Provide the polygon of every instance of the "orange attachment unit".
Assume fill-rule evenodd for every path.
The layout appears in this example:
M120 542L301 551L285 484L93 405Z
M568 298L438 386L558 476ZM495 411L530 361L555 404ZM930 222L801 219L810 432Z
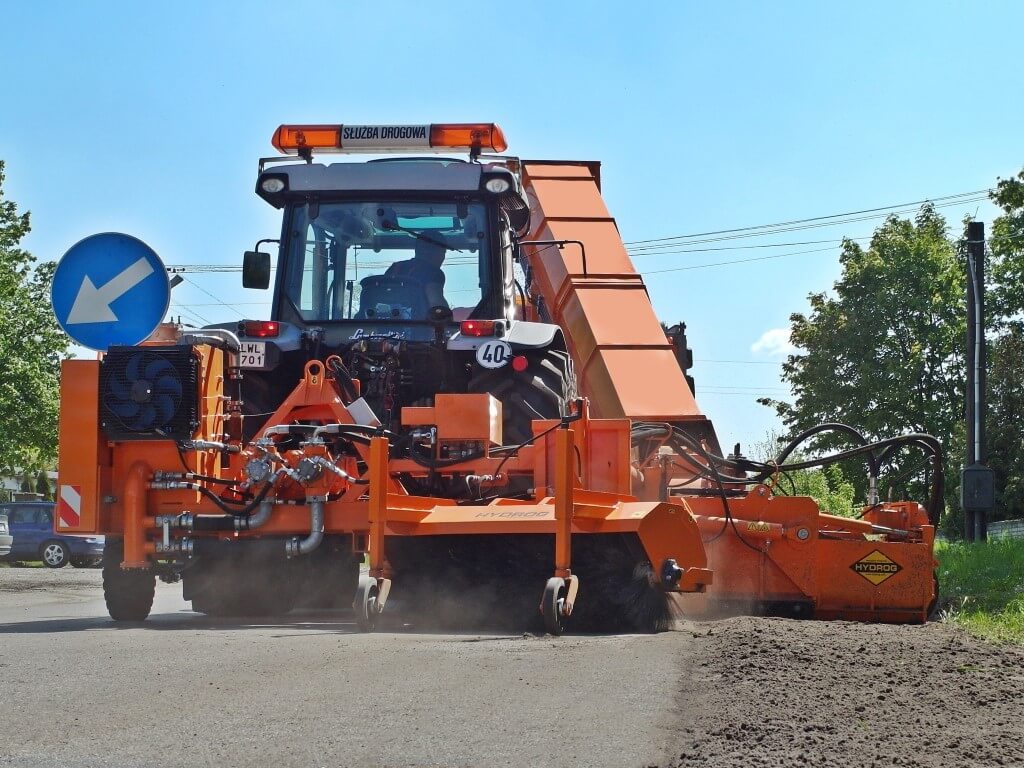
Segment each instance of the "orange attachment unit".
M535 289L544 299L554 321L562 328L575 363L581 393L590 398L595 418L627 417L638 420L707 422L699 409L650 302L642 277L636 272L623 245L614 219L610 215L600 194L599 164L591 163L523 161L523 181L531 202L531 226L527 240L566 242L560 249L549 245L524 246L535 275Z
M432 407L402 407L401 418L403 426L436 426L438 441L486 441L492 446L502 445L502 403L489 394L437 394Z
M903 623L925 621L935 599L933 543L935 534L922 508L916 504L883 505L859 520L822 514L811 498L774 496L764 485L754 487L746 497L729 499L730 518L725 518L720 498L689 498L704 540L710 565L719 577L707 594L685 600L684 606L695 613L749 612L751 608L819 618ZM898 542L875 533L875 515L885 518L906 512L911 526Z

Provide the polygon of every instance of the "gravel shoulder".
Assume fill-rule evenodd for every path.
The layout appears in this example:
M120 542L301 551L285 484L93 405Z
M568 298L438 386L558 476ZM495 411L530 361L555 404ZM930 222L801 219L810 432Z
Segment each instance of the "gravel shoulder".
M922 766L1024 766L1024 648L989 645L950 625L896 626L741 617L688 627L689 636L698 647L682 667L677 704L680 715L679 750L669 765L754 768L762 766Z
M0 593L67 591L102 590L102 571L98 568L76 568L70 565L60 569L53 569L41 567L0 567Z

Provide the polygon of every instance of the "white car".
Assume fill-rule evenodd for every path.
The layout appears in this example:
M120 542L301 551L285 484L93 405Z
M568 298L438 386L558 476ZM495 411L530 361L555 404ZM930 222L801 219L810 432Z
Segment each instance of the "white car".
M7 514L0 514L0 558L10 554L13 542L13 538L9 531Z

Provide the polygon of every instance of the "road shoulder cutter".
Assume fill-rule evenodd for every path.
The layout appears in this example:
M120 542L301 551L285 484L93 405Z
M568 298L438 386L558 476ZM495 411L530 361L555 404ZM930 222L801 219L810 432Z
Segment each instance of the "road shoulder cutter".
M111 348L98 360L68 360L62 365L59 476L61 496L75 502L58 521L60 531L107 534L103 589L114 620L142 620L150 613L156 578L181 582L194 609L214 616L271 615L299 608L353 607L358 628L372 630L388 604L419 626L445 620L459 625L604 631L652 631L670 625L674 593L694 615L727 608L820 617L903 622L924 621L935 598L932 546L941 486L928 504L870 501L859 519L826 515L808 498L780 496L776 479L797 464L786 459L801 443L828 429L846 436L854 447L822 461L862 457L875 481L883 464L908 447L928 454L941 478L941 448L927 435L908 435L872 445L843 425L828 425L796 438L772 464L723 455L712 425L695 404L684 330L663 331L601 198L599 165L591 162L524 161L504 155L505 138L495 124L414 126L281 126L272 141L289 162L261 161L256 193L283 213L271 317L197 329L167 324L140 346ZM242 280L248 287L268 287L271 257L257 248L246 254ZM314 163L313 154L406 152L389 162ZM469 161L421 156L465 151Z

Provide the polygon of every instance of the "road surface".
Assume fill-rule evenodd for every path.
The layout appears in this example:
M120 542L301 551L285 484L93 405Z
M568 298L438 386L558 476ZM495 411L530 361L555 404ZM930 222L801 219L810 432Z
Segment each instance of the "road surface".
M894 627L749 618L680 623L677 630L657 635L551 637L412 633L397 626L374 635L358 635L346 616L314 612L275 623L217 622L190 612L177 586L159 585L152 618L141 625L116 625L106 617L97 571L0 568L0 682L6 698L0 737L0 766L532 766L979 766L1024 764L1024 651L986 646L945 625Z

